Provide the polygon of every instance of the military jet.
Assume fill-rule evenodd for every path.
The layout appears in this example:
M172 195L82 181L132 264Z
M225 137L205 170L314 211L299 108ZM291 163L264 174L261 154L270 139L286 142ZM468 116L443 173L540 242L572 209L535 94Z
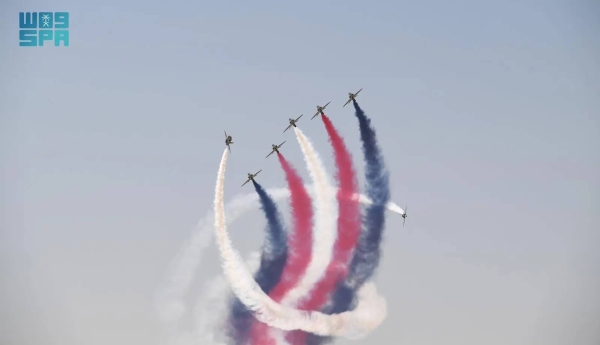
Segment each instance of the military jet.
M313 119L320 114L323 115L324 115L324 112L323 111L327 106L330 102L328 102L325 106L321 107L322 106L317 106L317 110L316 114L310 119Z
M286 131L293 126L294 127L296 127L296 124L299 119L303 116L303 114L298 117L299 118L294 119L290 118L289 120L289 124L287 128L283 131L285 132Z
M254 179L262 170L262 169L257 172L258 173L253 174L249 173L247 174L248 176L247 180L245 182L242 186L242 187L246 184L251 181L254 181Z
M403 219L404 217L403 226L404 226L407 216L407 206L405 206L404 213L405 214L402 214Z
M279 153L278 149L285 143L285 141L283 142L279 145L272 144L272 149L271 153L268 153L270 154L265 157L267 158L272 154L275 152Z
M232 137L233 136L227 135L226 131L224 131L225 133L225 143L227 147L228 147L230 152L231 152L230 145L233 144Z
M343 107L352 101L354 101L356 97L357 97L359 93L362 89L362 87L360 90L353 94L354 93L349 93L349 100L345 103Z

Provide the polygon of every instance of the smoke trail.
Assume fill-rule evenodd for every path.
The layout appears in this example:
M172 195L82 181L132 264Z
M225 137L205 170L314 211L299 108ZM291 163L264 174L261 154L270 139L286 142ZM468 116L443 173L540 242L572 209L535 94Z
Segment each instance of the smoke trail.
M289 234L288 239L289 250L288 259L286 263L280 280L271 291L265 291L275 302L279 302L292 287L296 285L305 272L311 260L312 248L312 237L313 213L311 199L302 182L302 180L291 164L278 151L277 155L283 170L284 170L291 194L290 198L293 224L293 231ZM275 344L274 339L270 338L267 325L261 323L255 323L251 334L252 344L262 345Z
M330 307L323 311L328 314L338 313L351 310L356 303L355 296L357 290L369 279L373 276L379 264L381 253L382 234L385 226L385 205L390 200L389 175L385 167L383 155L377 141L376 132L372 126L371 121L357 103L353 101L356 116L359 122L360 133L364 158L366 165L365 169L366 181L366 194L374 203L367 207L363 221L364 230L360 237L346 278L335 290ZM310 343L314 344L325 343L326 339L317 339L313 336Z
M364 159L366 163L365 173L366 177L366 194L374 203L367 207L363 224L365 230L359 240L355 255L351 263L349 274L345 282L354 292L366 281L371 278L380 262L382 233L385 227L385 206L390 200L389 176L380 147L379 147L375 131L371 124L371 119L367 117L356 101L353 101L356 116L359 122L360 132L363 148ZM331 311L335 313L348 310L348 306L342 306L343 293L340 302L336 300L334 304L339 305Z
M337 196L338 204L338 223L337 228L338 238L335 243L333 259L326 268L325 276L318 282L310 293L299 305L299 309L306 310L318 310L322 308L334 288L339 281L345 278L350 257L360 234L360 211L358 200L352 199L351 196L357 194L358 190L356 175L354 169L351 156L343 140L327 116L323 114L321 116L333 148L337 171L337 178L339 182L339 187ZM295 344L302 344L306 342L306 334L295 332L288 335L287 339Z
M184 302L184 297L188 292L201 261L203 253L212 240L214 228L214 217L213 212L209 211L206 216L200 219L190 241L185 242L181 249L170 264L165 281L158 289L156 301L159 319L164 324L170 336L174 336L178 333L177 324L186 310ZM328 206L335 201L324 192L333 188L328 181L327 176L317 155L312 146L308 149L301 144L306 157L311 157L310 150L313 154L314 160L306 158L308 167L315 184L305 186L315 201L316 213L315 231L320 231L321 243L327 242L328 230L334 227L326 225L324 221L328 219L326 214L333 215L328 218L335 217L335 207ZM259 198L255 192L234 197L227 205L228 224L232 224L239 218L258 204ZM290 191L286 188L271 188L266 190L275 201L290 197ZM397 204L390 202L386 205L389 211L399 214L405 213ZM367 205L372 204L371 200L364 195L358 194L353 196L361 203ZM323 252L318 245L313 245L313 260ZM309 275L313 266L312 260L305 277ZM335 242L335 232L332 232L334 237L330 242ZM326 264L330 260L324 255ZM318 268L316 272L323 272Z
M378 295L375 286L367 283L359 293L361 302L355 311L331 315L326 315L319 312L298 310L277 304L264 293L245 266L239 254L233 247L227 231L223 198L224 186L224 177L228 153L225 149L220 166L215 191L214 211L215 215L215 234L221 258L222 267L226 277L234 293L259 321L286 331L299 330L320 335L333 336L341 336L349 338L361 338L380 325L387 313L385 300Z
M260 266L255 276L256 282L265 293L269 293L278 283L282 274L288 255L288 249L286 241L286 232L284 228L281 216L274 201L268 194L261 185L254 181L252 181L261 203L261 207L267 220L266 235L263 245ZM242 343L248 336L248 332L252 324L253 318L251 314L239 300L235 298L231 310L229 334L236 343Z
M333 196L333 189L323 164L319 156L307 137L303 134L301 130L295 127L294 130L305 160L309 174L314 184L315 221L315 225L313 229L313 241L312 258L306 271L300 282L293 288L289 292L280 303L294 307L300 299L306 296L314 285L320 280L332 258L333 254L333 248L337 235L335 228L337 211L336 208L336 201Z
M292 287L296 284L305 271L310 261L312 252L312 236L313 216L312 203L309 195L305 188L299 175L287 160L279 153L277 153L281 165L285 172L291 194L291 206L294 231L289 237L290 253L282 278L269 295L275 301L279 302L288 291Z

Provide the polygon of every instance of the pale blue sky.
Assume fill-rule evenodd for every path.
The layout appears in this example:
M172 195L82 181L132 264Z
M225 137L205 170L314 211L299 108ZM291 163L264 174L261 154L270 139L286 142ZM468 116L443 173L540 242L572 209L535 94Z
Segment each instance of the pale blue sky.
M376 282L388 301L389 319L367 339L353 344L597 344L600 338L600 274L598 197L599 183L600 6L592 1L455 1L305 2L259 1L188 2L66 1L4 1L0 9L0 76L0 159L3 174L0 204L0 280L0 344L158 344L158 331L153 298L169 263L211 204L214 182L223 147L224 128L235 140L227 175L226 197L252 188L239 189L247 173L263 168L259 181L268 187L284 186L283 175L275 159L264 160L271 144L289 140L282 152L308 178L298 146L291 133L282 133L288 118L306 114L298 124L313 141L333 173L331 152L322 123L308 120L316 105L331 101L328 114L353 152L358 173L363 169L357 123L350 109L342 108L348 92L364 88L358 100L376 126L392 177L392 199L410 210L405 228L400 217L390 217L386 233L384 259ZM71 46L26 48L18 45L18 11L70 11ZM258 211L231 228L235 245L245 253L260 246L264 221ZM214 248L207 255L197 277L209 278L219 270Z

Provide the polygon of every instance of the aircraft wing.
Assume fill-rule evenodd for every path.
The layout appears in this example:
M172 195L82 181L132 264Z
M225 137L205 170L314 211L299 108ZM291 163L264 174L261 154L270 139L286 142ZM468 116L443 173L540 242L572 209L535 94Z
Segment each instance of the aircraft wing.
M279 145L277 146L281 147L286 141L283 142Z
M231 149L229 143L227 146L229 150L230 154L231 153Z
M310 119L312 120L313 119L321 113L318 111L317 111L315 115Z
M322 108L324 109L331 103L329 102Z
M265 157L267 158L276 151L274 150L272 150L271 153L270 153Z
M260 170L256 173L254 175L255 178L262 170L263 169Z
M297 119L296 117L295 121L298 121L303 115L304 114L300 115Z
M225 132L224 130L225 136L226 139L227 137L226 130Z
M360 92L361 90L362 92L362 87L360 90L355 93L355 98Z
M292 125L291 124L289 125L288 126L283 132L287 131L290 127L291 128Z
M350 99L342 106L344 107L349 103L351 102L351 99Z
M244 184L243 183L242 187L248 183L248 181L249 183L251 179L249 177Z

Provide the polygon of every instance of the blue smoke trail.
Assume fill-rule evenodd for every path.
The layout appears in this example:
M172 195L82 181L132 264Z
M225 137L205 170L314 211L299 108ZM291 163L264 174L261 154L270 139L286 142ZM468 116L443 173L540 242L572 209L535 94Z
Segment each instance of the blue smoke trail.
M274 201L264 189L261 185L254 181L252 181L260 199L261 207L267 219L266 235L261 254L261 259L259 268L255 276L255 280L264 292L268 294L279 281L287 259L288 252L286 231L282 221L282 218ZM230 326L228 332L230 337L234 340L236 344L244 344L247 339L247 335L254 319L251 314L239 299L235 298L231 308L230 317Z
M381 253L380 247L385 223L385 206L390 199L389 180L389 175L386 169L382 153L378 144L375 131L371 125L371 121L357 103L353 101L356 116L359 122L360 132L365 163L366 185L366 195L373 200L373 204L367 207L363 219L363 230L358 242L349 268L349 272L345 280L337 286L329 306L322 311L328 314L340 313L356 308L356 292L361 288L363 284L373 276L379 264ZM317 336L310 334L307 344L321 344L330 343L332 339Z

